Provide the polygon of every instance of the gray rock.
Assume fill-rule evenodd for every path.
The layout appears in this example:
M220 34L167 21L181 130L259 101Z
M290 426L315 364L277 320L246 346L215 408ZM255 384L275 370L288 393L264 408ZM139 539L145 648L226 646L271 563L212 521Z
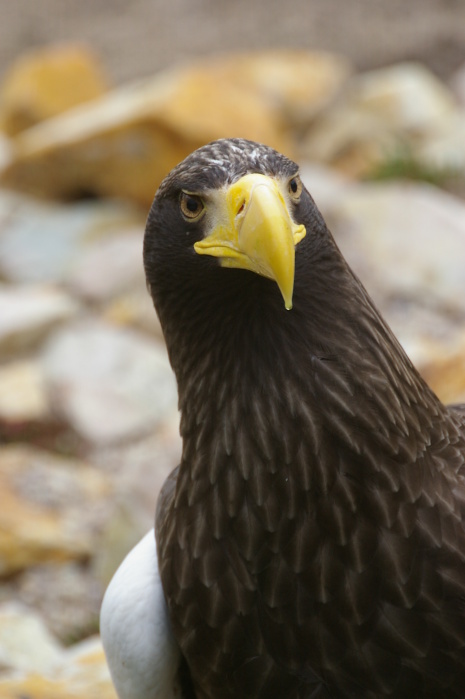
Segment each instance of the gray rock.
M433 341L444 348L458 342L465 313L465 202L429 185L392 183L388 184L369 184L355 186L335 203L331 212L332 229L345 256L368 290L414 361L418 357L422 357L425 343Z
M143 228L141 227L129 232L125 232L109 237L102 238L88 245L77 257L67 282L72 291L86 299L93 301L104 301L137 287L142 287L146 295L142 258Z
M36 285L30 286L10 286L2 285L0 289L0 357L5 357L23 351L33 350L52 329L64 321L69 319L78 311L78 304L69 296L56 288Z
M342 194L347 194L353 184L352 181L336 171L322 164L310 162L304 162L300 168L301 178L322 214L325 218L331 215L332 209Z
M90 454L91 460L100 470L110 474L114 490L113 500L118 507L123 506L137 523L141 534L153 525L153 519L158 493L167 475L179 464L181 453L181 439L179 433L179 417L177 413L172 413L171 418L158 427L156 431L142 438L128 444L107 446L94 448Z
M3 278L15 282L62 282L67 278L78 253L90 242L97 238L111 234L118 230L133 225L143 226L143 217L138 210L118 202L108 201L104 202L90 201L66 205L45 203L23 196L0 191L0 273Z
M64 416L81 436L93 443L123 442L137 437L154 429L156 425L177 411L177 388L163 346L147 339L137 332L123 328L118 328L104 322L88 321L74 324L65 328L52 339L44 353L45 379L50 392L54 409Z
M423 145L436 130L442 128L457 116L458 109L452 92L422 65L413 63L403 63L356 76L348 84L345 92L315 123L309 130L303 144L304 153L310 159L336 166L344 172L356 177L366 176L378 168L386 159L406 151L416 157L418 145Z
M1 594L19 602L36 611L51 632L63 643L67 645L98 630L97 622L104 588L95 577L90 567L74 562L63 562L35 566L25 571L12 582L5 585Z
M338 239L342 249L348 260L367 283L381 290L385 295L418 299L426 305L434 306L438 304L465 313L465 203L458 199L436 188L425 184L380 184L361 185L340 198L333 209L333 214L337 219Z

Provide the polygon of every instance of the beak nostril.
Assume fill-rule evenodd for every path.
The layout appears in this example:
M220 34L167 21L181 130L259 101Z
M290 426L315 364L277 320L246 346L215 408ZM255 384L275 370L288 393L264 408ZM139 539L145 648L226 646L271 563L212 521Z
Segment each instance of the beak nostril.
M237 211L237 215L241 214L244 210L245 206L245 198L241 203Z

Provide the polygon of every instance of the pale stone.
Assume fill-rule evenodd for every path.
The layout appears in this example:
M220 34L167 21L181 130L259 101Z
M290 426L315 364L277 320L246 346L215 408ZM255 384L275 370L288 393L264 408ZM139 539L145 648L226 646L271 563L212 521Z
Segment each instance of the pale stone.
M418 146L416 153L418 160L427 167L434 169L445 177L451 177L455 174L465 178L465 109L457 112L452 118L443 120L429 135L425 142Z
M96 637L73 646L63 654L63 660L50 672L37 673L33 672L16 675L12 674L0 680L0 698L5 699L18 699L18 697L27 697L31 699L117 699L110 677L100 639Z
M338 242L348 260L369 288L373 287L386 297L414 299L426 306L442 306L443 310L465 313L465 204L460 200L432 186L416 184L394 184L360 185L339 198L333 209L333 219L337 222L335 230L338 235Z
M85 253L87 246L98 240L107 238L133 227L143 230L145 213L129 205L114 201L87 201L64 205L40 202L33 199L8 192L0 192L0 272L2 277L12 282L65 282L80 254Z
M49 118L81 103L92 100L102 95L107 88L102 69L93 54L83 46L63 44L36 50L20 57L5 74L0 94L0 127L11 136L45 119Z
M328 224L333 207L341 196L347 194L353 185L352 181L339 172L322 164L304 161L300 167L300 172L302 180Z
M307 157L332 165L352 176L360 177L370 175L382 162L403 152L415 156L418 146L427 141L429 135L457 116L457 105L451 91L423 66L411 63L405 63L355 76L348 84L346 90L339 100L329 107L309 130L303 145L304 152Z
M12 362L0 367L0 420L13 423L18 423L32 421L47 421L50 417L50 411L44 385L42 368L38 361L27 360Z
M40 673L53 672L63 660L64 653L59 644L50 633L38 614L23 606L15 603L0 604L0 676L7 671L26 671Z
M418 132L428 130L433 125L452 115L456 108L455 101L449 89L424 66L413 63L403 63L362 74L356 77L351 86L348 100L366 112L378 116L385 122L403 130Z
M73 292L90 301L105 301L111 298L139 287L148 295L142 261L143 227L137 230L118 234L98 240L89 245L78 255L67 281L67 285Z
M350 265L358 275L414 363L440 397L447 403L464 401L463 366L464 349L461 320L465 317L465 207L462 201L431 186L415 184L352 184L323 170L319 179L319 169L303 165L302 172L303 179L324 215Z
M176 383L163 347L132 330L115 327L103 322L83 322L66 327L51 340L44 357L45 375L55 409L66 418L80 435L91 442L102 443L120 442L137 437L152 430L176 411L177 399Z
M335 201L326 214L330 227L343 254L368 291L415 365L420 367L431 360L431 347L437 347L445 354L458 342L463 325L459 320L465 317L465 279L463 273L465 262L465 206L462 201L429 185L392 184L355 184Z
M377 304L383 316L404 348L413 363L421 373L440 357L449 355L460 342L463 324L457 322L457 317L454 312L448 313L448 309L438 305L426 306L422 298L402 299L382 295L380 298L377 292L373 295L377 300ZM436 383L436 388L439 392L441 398L447 399L441 387ZM426 299L426 303L431 303L431 299ZM424 376L429 382L429 376Z
M123 506L129 513L129 518L133 518L138 524L141 533L145 532L152 525L158 493L168 474L179 464L182 448L179 433L179 414L172 414L171 418L165 422L155 432L128 444L103 447L97 446L91 453L92 463L101 469L112 474L114 489L113 502L119 507Z
M5 581L0 590L0 597L7 600L17 600L39 613L50 631L63 643L67 645L98 630L98 620L101 602L104 589L94 571L96 558L102 555L102 548L105 544L104 533L108 524L104 523L102 531L95 538L90 565L83 565L81 561L49 562L32 566L23 571L11 581ZM111 513L114 504L108 502L108 512ZM97 508L107 507L99 503Z
M329 165L350 177L361 177L371 173L391 153L396 153L402 145L401 135L392 126L385 123L376 116L364 113L358 107L342 104L317 120L308 132L302 144L302 150L305 158Z
M70 318L77 313L78 306L72 298L56 288L44 286L10 286L2 285L0 289L0 356L5 357L17 352L34 349L51 330Z
M106 478L88 465L78 461L56 456L50 453L28 447L11 445L3 447L0 453L0 499L2 503L0 510L0 575L10 574L35 564L52 561L82 560L89 556L93 549L93 540L101 515L98 504L110 494L110 487Z

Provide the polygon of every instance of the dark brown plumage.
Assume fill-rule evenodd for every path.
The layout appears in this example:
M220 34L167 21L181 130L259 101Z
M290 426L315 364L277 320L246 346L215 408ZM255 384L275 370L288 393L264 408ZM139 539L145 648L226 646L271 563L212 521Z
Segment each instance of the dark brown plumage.
M465 410L444 407L423 381L344 260L307 190L293 198L296 164L267 147L236 139L215 142L193 153L166 178L156 196L147 223L144 252L148 284L163 328L170 358L178 382L183 451L178 473L164 487L157 513L157 543L161 576L175 635L187 662L197 699L422 698L464 699L465 687ZM275 281L245 269L227 268L210 254L197 254L193 246L207 235L215 219L212 193L224 190L249 171L291 182L291 197L285 200L292 220L306 227L306 236L296 245L293 308L287 312ZM183 215L179 203L186 196L188 218L199 202L206 210L191 221Z

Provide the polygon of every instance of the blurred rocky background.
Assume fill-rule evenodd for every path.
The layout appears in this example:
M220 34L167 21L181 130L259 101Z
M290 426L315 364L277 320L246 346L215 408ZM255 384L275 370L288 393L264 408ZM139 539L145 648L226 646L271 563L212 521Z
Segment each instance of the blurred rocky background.
M158 489L180 456L176 391L160 329L145 288L141 256L144 221L155 190L167 171L194 148L220 136L242 136L269 143L300 161L304 179L346 255L427 380L445 402L465 402L465 3L461 0L362 0L262 1L173 0L169 3L146 1L0 0L0 507L0 698L59 699L115 699L98 639L98 614L103 591L126 552L152 525Z

